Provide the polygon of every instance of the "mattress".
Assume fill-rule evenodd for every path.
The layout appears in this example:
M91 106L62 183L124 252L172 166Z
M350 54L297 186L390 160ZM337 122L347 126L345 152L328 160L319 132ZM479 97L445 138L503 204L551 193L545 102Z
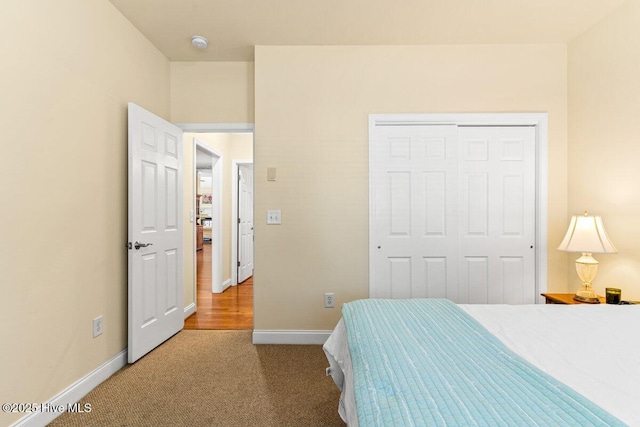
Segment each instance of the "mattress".
M630 425L640 425L640 418L636 406L640 400L640 337L637 331L640 324L640 306L543 305L510 306L506 305L459 305L461 309L471 316L510 350L543 372L549 375L612 415ZM340 414L349 426L359 426L359 421L355 404L354 377L347 336L342 319L324 346L334 380L342 391L339 407Z

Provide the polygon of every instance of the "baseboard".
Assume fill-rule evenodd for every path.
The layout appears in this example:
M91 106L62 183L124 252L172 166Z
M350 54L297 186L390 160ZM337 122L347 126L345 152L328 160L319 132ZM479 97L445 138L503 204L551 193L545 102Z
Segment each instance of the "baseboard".
M328 330L254 330L252 340L253 344L293 344L316 345L321 345L325 343L332 331Z
M184 319L185 319L196 312L196 304L194 303L190 303L184 310Z
M227 288L231 286L231 279L228 279L222 283L219 291L212 291L212 293L217 294L223 293Z
M92 390L111 376L127 364L127 350L125 349L93 371L88 374L43 404L46 408L51 408L51 412L34 412L16 421L11 427L36 427L45 426L51 422L65 411L72 405L76 403L85 396ZM61 407L63 411L57 411Z

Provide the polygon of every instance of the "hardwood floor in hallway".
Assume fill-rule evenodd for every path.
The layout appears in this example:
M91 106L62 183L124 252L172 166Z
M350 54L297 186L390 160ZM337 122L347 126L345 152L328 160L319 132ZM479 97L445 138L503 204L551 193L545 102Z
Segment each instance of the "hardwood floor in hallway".
M234 330L253 329L253 276L236 286L229 287L221 294L211 293L211 244L205 244L203 250L197 251L197 312L185 320L184 329L221 329Z

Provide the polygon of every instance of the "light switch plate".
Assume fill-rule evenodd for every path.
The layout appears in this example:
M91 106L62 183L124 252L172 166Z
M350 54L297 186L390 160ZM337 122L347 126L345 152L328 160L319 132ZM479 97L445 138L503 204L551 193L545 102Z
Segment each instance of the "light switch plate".
M274 167L271 167L267 168L267 181L276 181L276 168Z
M267 224L270 225L280 225L281 223L281 211L279 210L268 210L267 213Z

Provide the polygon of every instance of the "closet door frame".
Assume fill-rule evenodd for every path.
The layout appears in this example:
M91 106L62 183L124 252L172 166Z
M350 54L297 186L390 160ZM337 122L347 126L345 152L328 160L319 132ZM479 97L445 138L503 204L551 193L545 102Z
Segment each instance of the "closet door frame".
M378 126L426 125L488 126L535 126L536 159L535 176L536 185L535 222L535 290L537 303L544 303L544 299L539 295L547 291L547 222L548 208L547 204L548 196L548 113L438 113L436 114L369 114L369 271L369 292L371 296L374 283L376 283L374 259L377 251L374 235L375 216L375 199L373 186L375 169L374 170L375 131Z

